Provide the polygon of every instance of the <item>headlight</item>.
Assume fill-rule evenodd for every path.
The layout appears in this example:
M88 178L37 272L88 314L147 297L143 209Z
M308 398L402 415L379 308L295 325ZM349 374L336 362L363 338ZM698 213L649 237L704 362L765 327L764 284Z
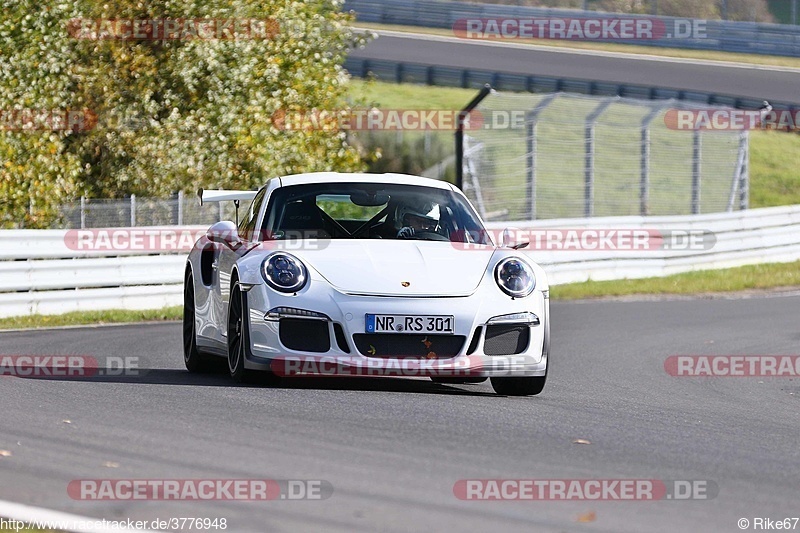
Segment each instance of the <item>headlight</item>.
M283 253L277 253L268 257L264 262L262 266L262 273L265 280L272 288L281 292L296 292L303 288L307 282L308 278L307 269L300 260L291 255Z
M495 269L495 280L502 291L515 298L520 298L528 296L533 290L535 286L535 277L530 266L521 259L512 257L504 259L498 263Z

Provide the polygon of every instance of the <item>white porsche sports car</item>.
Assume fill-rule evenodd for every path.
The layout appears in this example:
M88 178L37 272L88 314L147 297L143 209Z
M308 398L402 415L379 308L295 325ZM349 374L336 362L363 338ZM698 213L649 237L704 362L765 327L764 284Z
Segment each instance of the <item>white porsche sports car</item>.
M184 356L187 369L198 373L210 369L214 357L226 357L231 377L240 382L256 376L268 379L293 375L419 375L444 383L477 383L489 378L496 393L508 395L537 395L544 389L548 368L549 330L549 289L544 271L521 251L525 242L496 246L470 202L459 189L446 182L406 175L312 173L271 179L258 191L200 191L201 202L233 201L250 203L239 223L225 221L212 225L189 254L185 273Z

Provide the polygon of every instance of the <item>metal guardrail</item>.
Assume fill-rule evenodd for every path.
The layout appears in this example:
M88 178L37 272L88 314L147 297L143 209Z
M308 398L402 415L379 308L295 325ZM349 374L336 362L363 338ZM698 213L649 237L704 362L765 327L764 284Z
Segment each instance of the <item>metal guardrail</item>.
M79 230L0 230L0 317L34 314L59 314L73 311L119 309L155 309L182 304L182 285L187 253L158 253L128 249L114 249L113 240L105 250L103 246L81 250L76 235ZM160 232L168 230L194 237L205 231L206 226L119 228L123 232L135 231L140 237L149 231ZM94 230L80 230L90 233Z
M621 14L589 11L447 1L415 0L346 0L344 9L356 11L357 21L390 24L442 28L452 28L456 20L468 18L526 18L555 17L591 19L617 17ZM705 38L638 40L633 44L648 46L677 48L798 57L800 53L800 26L747 22L707 20ZM668 27L673 27L677 19L673 17L657 17L645 15L623 15L627 18L638 17L661 21Z
M689 271L728 268L754 264L800 261L800 205L701 215L643 217L639 216L540 220L533 223L523 221L486 224L489 228L497 230L505 227L545 229L642 229L666 231L711 231L716 237L716 243L711 249L699 251L661 250L638 252L624 250L590 251L533 251L531 257L543 266L548 275L549 282L554 285L577 282L660 277Z
M616 96L649 100L662 100L673 99L717 106L727 106L739 109L760 109L763 105L763 99L750 98L706 92L664 88L660 87L534 75L513 74L494 71L441 66L424 64L348 57L344 65L351 75L362 78L372 78L395 83L420 83L436 86L447 86L479 89L488 83L496 90L507 91L541 93L564 92L597 96ZM790 103L770 101L775 109L799 110L800 106Z
M186 253L125 255L112 251L75 252L66 243L67 230L2 230L0 236L0 278L0 317L32 314L55 314L78 310L124 309L150 309L181 304ZM554 285L572 282L665 276L682 272L772 262L800 261L800 205L707 215L658 217L611 217L587 219L557 219L528 222L489 224L490 228L514 227L522 229L605 229L704 230L714 232L717 240L713 248L700 251L663 250L641 251L530 251L529 255L543 266Z

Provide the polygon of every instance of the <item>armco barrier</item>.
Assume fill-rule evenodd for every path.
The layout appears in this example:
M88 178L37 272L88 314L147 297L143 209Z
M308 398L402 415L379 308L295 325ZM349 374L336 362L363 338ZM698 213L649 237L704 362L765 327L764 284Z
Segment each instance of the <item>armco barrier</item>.
M752 264L788 262L800 260L800 205L701 215L652 217L609 217L586 219L557 219L528 222L511 222L487 225L493 229L513 228L560 229L627 229L644 228L664 231L677 230L710 231L716 235L716 243L711 249L699 251L657 250L643 252L619 251L532 251L531 256L546 269L550 283L554 285L592 280L598 281L631 278L660 277L689 271L736 267Z
M389 24L441 28L452 28L456 20L470 18L538 18L542 17L589 18L619 17L619 14L588 11L449 1L413 0L345 0L345 10L354 10L358 21ZM707 20L705 38L648 40L635 41L637 45L771 55L800 57L800 26L746 22ZM668 28L673 26L674 17L639 16L645 18L662 20ZM625 15L627 19L637 15Z
M732 95L649 86L555 77L506 73L493 71L403 62L348 57L343 64L352 76L363 78L375 78L379 80L397 83L415 83L436 86L447 86L479 89L488 83L495 90L542 93L564 92L600 96L616 96L649 100L665 100L669 99L684 100L703 104L733 107L739 109L760 109L763 105L762 99L740 97ZM800 108L796 104L770 101L775 109L789 109L794 111Z
M150 309L182 304L182 284L186 254L167 254L161 255L95 251L90 253L71 250L65 243L66 230L2 230L0 237L0 317L23 315L34 313L55 314L78 310L123 309ZM660 217L609 217L586 219L555 219L532 222L523 221L488 225L492 229L600 229L706 230L715 233L716 243L711 249L699 251L657 250L640 252L624 251L533 251L525 252L544 267L552 284L597 280L655 277L690 271L774 262L800 261L800 205L704 215Z
M34 314L58 314L72 311L118 309L155 309L182 304L182 285L186 253L161 254L132 250L76 250L68 245L67 235L76 230L1 230L0 235L0 317ZM205 227L187 226L186 230L193 234L204 231ZM145 232L153 228L139 227L134 231Z

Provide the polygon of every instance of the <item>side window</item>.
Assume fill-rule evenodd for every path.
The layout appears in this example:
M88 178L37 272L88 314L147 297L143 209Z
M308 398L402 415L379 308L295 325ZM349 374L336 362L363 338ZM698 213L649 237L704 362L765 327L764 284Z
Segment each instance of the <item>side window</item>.
M265 196L266 188L262 188L252 201L248 210L245 216L241 216L238 230L241 237L248 240L252 240L255 227L260 210L262 204Z

